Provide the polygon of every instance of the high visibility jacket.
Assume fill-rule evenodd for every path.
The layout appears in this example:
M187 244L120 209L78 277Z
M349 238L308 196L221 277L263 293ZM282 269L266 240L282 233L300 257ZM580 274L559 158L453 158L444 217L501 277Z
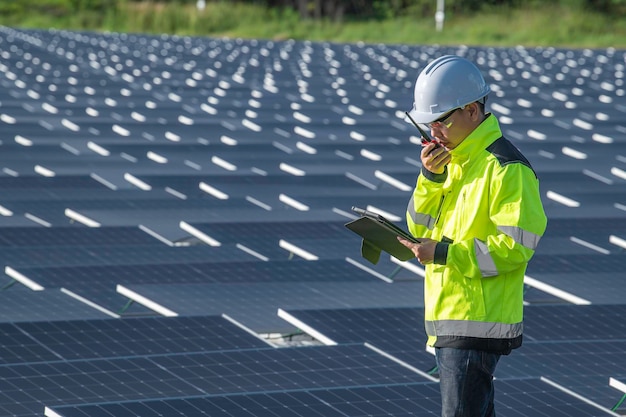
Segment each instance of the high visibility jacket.
M527 265L533 255L547 223L540 196L538 179L528 160L503 136L496 117L490 114L478 127L450 153L452 157L444 173L437 175L423 168L407 208L408 229L416 237L426 237L439 241L436 247L434 262L425 267L425 325L429 346L486 350L507 354L513 349L521 345L523 328L523 281Z

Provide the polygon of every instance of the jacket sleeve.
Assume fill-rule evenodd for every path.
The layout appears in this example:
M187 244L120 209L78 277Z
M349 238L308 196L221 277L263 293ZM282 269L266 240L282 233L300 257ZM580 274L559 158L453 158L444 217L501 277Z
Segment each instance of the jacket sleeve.
M513 163L500 168L491 178L489 189L489 215L486 223L481 228L488 231L485 235L452 244L448 249L446 264L459 270L466 277L487 277L505 274L526 266L533 255L547 224L547 220L541 200L538 180L533 170L521 163Z
M423 168L418 176L417 183L407 207L406 217L408 229L413 236L418 238L423 237L430 238L442 202L443 192L443 185L447 177L447 167L443 174L435 174Z

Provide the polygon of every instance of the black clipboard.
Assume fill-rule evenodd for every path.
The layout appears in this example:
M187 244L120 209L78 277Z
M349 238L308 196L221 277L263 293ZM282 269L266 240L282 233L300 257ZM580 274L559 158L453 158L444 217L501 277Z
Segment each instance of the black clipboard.
M415 257L414 253L409 249L398 241L396 237L400 236L412 242L419 243L419 240L415 238L406 231L402 229L381 215L373 212L355 207L351 209L362 216L357 219L345 224L346 227L363 238L362 242L361 251L362 256L373 264L377 264L380 258L381 251L385 251L396 258L402 261L406 261Z

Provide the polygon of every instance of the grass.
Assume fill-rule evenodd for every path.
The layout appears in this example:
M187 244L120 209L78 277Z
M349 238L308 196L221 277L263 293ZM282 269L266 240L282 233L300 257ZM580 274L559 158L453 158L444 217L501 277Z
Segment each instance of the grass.
M559 5L554 3L539 7L519 9L495 8L472 15L447 14L442 33L435 31L434 16L405 17L385 20L351 21L340 23L325 21L301 20L295 11L288 10L268 9L253 5L214 3L209 3L204 11L198 12L194 6L166 5L152 1L128 2L125 9L115 13L110 11L100 16L76 14L58 17L33 14L18 20L0 16L0 24L22 27L145 33L167 33L180 35L283 40L287 39L340 42L354 42L402 44L474 45L497 46L544 46L578 48L626 48L626 18L622 16L609 16Z
M399 19L381 22L350 22L340 29L331 40L352 42L356 41L413 44L512 46L518 45L533 46L614 48L626 49L626 19L613 19L597 14L584 13L555 7L548 7L541 10L496 10L471 16L448 16L444 24L444 29L441 33L434 30L434 19Z

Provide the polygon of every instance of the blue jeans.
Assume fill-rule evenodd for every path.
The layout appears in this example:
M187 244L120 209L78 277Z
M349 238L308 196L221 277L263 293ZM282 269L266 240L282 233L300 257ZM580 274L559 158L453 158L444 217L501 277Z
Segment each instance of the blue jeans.
M501 355L482 351L450 348L436 348L436 359L439 370L440 388L442 399L442 417L495 417L493 375Z

